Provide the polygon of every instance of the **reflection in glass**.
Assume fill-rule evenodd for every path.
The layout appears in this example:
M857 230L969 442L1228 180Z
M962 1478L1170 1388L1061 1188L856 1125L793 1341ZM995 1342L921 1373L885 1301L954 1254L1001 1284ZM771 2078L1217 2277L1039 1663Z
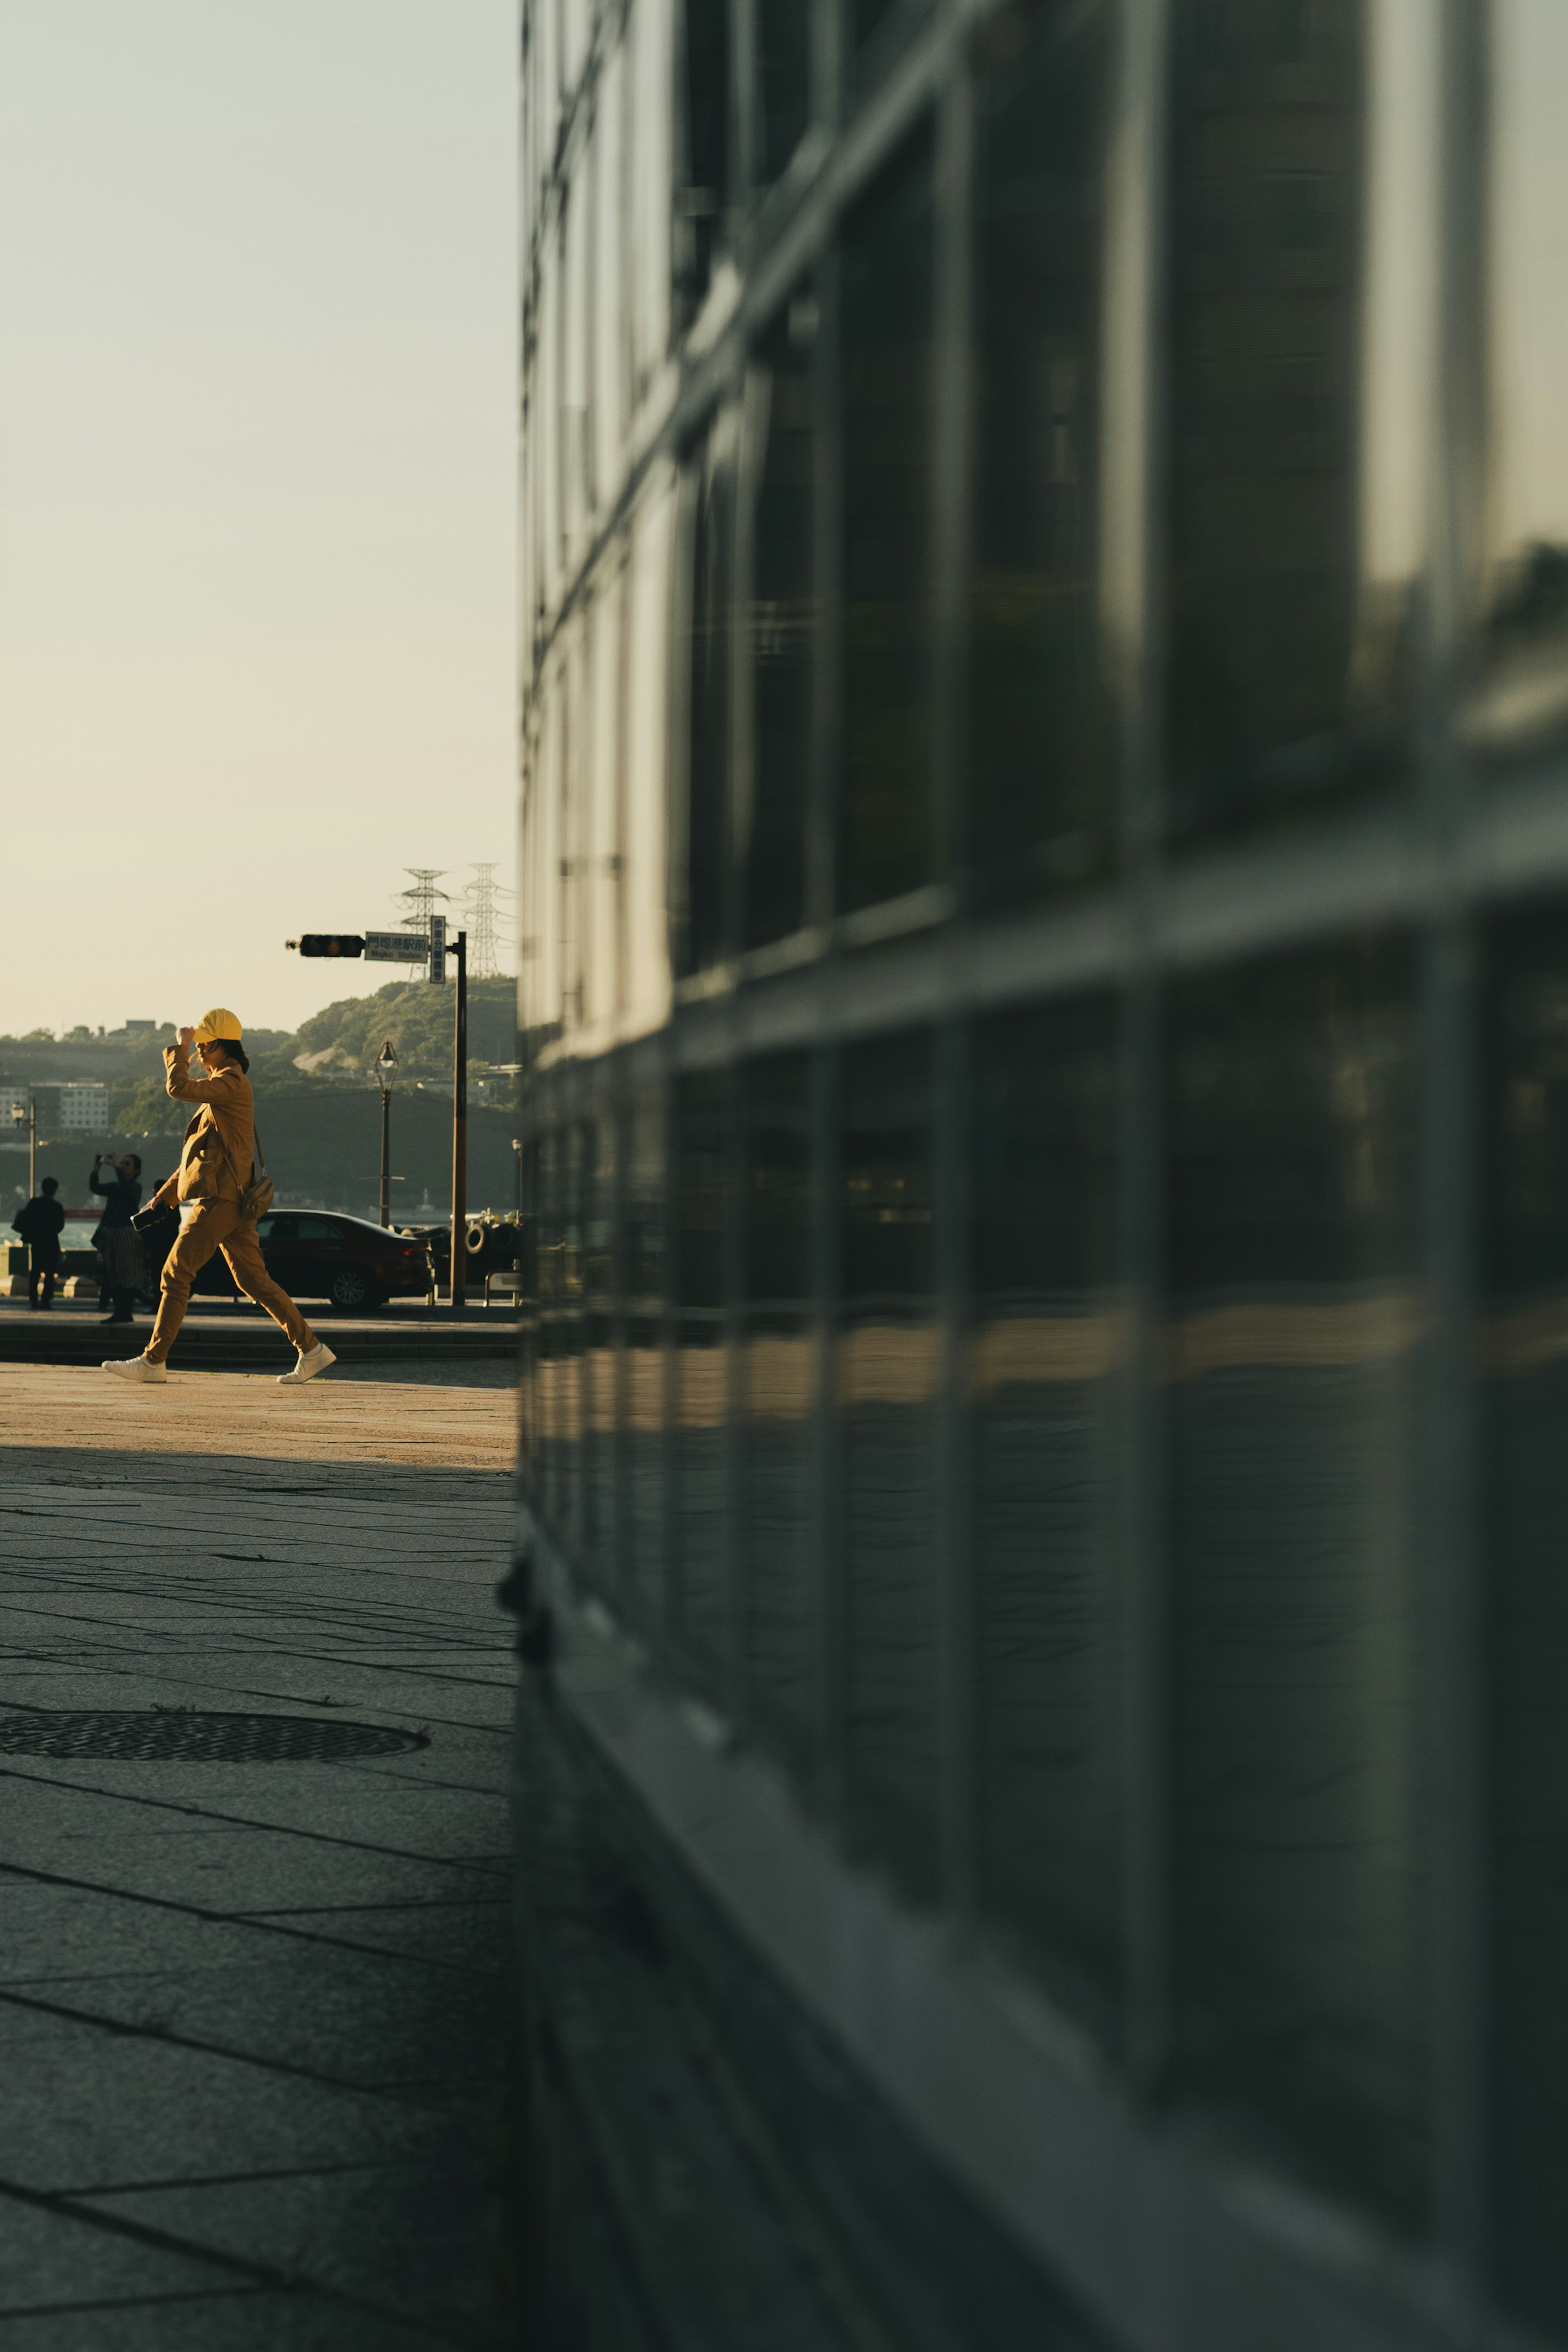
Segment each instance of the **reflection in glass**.
M625 51L619 44L605 57L594 102L593 247L591 267L593 298L591 415L595 481L602 499L619 479L627 409L628 373L622 267L626 250L624 109Z
M559 1128L547 1130L540 1142L538 1353L537 1391L539 1435L539 1498L544 1513L559 1526L562 1517L567 1480L563 1449L565 1381L562 1310L567 1290L564 1135Z
M633 404L644 395L654 373L668 355L676 276L689 262L681 228L672 216L670 192L677 172L672 110L663 98L670 84L668 17L664 8L640 5L630 9L626 30L629 92L625 116L628 250L626 271Z
M725 953L727 925L726 891L730 835L728 817L731 761L730 619L733 539L732 420L721 414L689 461L689 492L692 503L691 606L688 665L688 769L684 922L677 931L677 972L689 973L709 966Z
M936 1869L936 1585L937 1335L932 1318L932 1040L924 1032L873 1041L845 1053L841 1071L841 1300L838 1380L843 1486L842 1509L846 1776L850 1818L855 1829L914 1892L930 1893Z
M815 460L812 363L817 325L817 302L804 289L792 297L756 348L747 386L749 436L759 456L753 537L750 627L753 708L752 806L742 855L746 875L746 945L759 946L798 930L803 921L807 797L813 740L815 596L813 510Z
M561 1528L580 1551L586 1534L587 1482L585 1454L585 1329L582 1237L586 1130L575 1121L560 1129L558 1147L560 1172L560 1291L557 1310L558 1347L557 1424L559 1486L556 1508Z
M650 1633L661 1623L664 1611L665 1551L664 1496L666 1223L668 1214L664 1096L657 1087L644 1087L635 1092L630 1114L626 1172L626 1297L621 1413L626 1498L626 1570L629 1607Z
M522 1475L528 1481L528 1499L536 1508L543 1508L544 1453L541 1406L543 1374L541 1357L541 1257L543 1144L537 1132L527 1142L523 1155L523 1188L518 1269L520 1328L519 1430L519 1464Z
M682 31L674 257L683 325L691 323L706 294L718 253L727 193L730 0L681 0ZM651 86L644 103L655 104Z
M1489 524L1490 578L1483 635L1488 675L1463 718L1464 730L1474 750L1492 755L1521 754L1568 734L1568 446L1563 428L1568 386L1568 152L1563 127L1563 94L1568 87L1568 14L1558 0L1492 0L1490 238L1492 460Z
M1431 169L1437 12L1406 0L1319 0L1316 5L1235 6L1228 0L1178 0L1175 9L1170 244L1168 752L1174 823L1183 830L1256 822L1279 810L1396 780L1405 772L1424 501L1435 198Z
M1498 2164L1492 2219L1504 2294L1515 2308L1557 2340L1568 2327L1568 2043L1563 2032L1568 1958L1568 1586L1564 1574L1564 1528L1568 1527L1568 906L1560 900L1527 912L1512 908L1494 923L1488 959L1489 1302L1482 1349L1488 1453L1483 1554L1488 1566L1492 1789L1492 2016L1497 2056Z
M933 328L934 263L931 136L927 128L912 138L849 216L842 240L841 320L844 550L843 740L839 899L844 910L863 907L927 884L933 874L932 644Z
M703 1073L680 1078L675 1087L677 1345L674 1368L673 1548L671 1571L673 1630L698 1683L716 1697L724 1697L727 1620L725 1539L725 1489L727 1390L725 1298L725 1224L728 1080L725 1076Z
M891 50L930 12L931 0L848 0L846 10L850 58L857 69L856 79L869 83L889 61Z
M814 1546L810 1444L813 1386L810 1318L810 1062L805 1054L753 1060L745 1069L744 1282L746 1301L742 1492L747 1601L746 1655L749 1716L760 1736L797 1762L808 1755L811 1725L811 1651Z
M1189 2090L1265 2116L1341 2186L1413 2223L1427 2193L1426 1993L1412 1693L1414 1628L1410 1421L1416 1336L1413 957L1405 940L1383 939L1194 977L1173 990L1168 1042L1168 1441L1174 1706L1175 1953L1178 2071Z
M975 197L976 468L970 609L969 778L972 853L984 886L1075 882L1107 870L1114 814L1115 748L1099 619L1100 293L1108 10L1017 0L988 23L977 48Z
M986 1019L975 1030L971 1255L974 1323L969 1353L974 1455L980 1895L983 1905L1112 2005L1117 1997L1120 1895L1116 1501L1117 1398L1123 1322L1114 1285L1117 1206L1115 1009L1110 1000L1096 998Z
M780 176L806 131L810 115L811 48L811 11L808 0L758 0L756 37L758 52L759 179L769 185Z
M858 52L884 20L893 14L900 4L900 0L851 0L850 19L852 49Z
M583 1305L582 1408L582 1551L584 1567L606 1592L613 1592L616 1574L616 1456L615 1359L613 1348L614 1120L607 1115L581 1125L581 1280Z

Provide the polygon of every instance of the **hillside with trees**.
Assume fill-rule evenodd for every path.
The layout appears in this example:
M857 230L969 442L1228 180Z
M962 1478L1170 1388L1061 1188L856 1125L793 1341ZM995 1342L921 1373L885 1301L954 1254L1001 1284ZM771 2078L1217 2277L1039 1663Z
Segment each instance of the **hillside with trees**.
M370 1072L387 1036L394 1042L403 1071L425 1078L451 1073L454 1011L452 991L418 981L392 982L370 997L350 998L331 1003L302 1024L289 1047L293 1058L306 1056L316 1068L335 1067ZM486 1066L512 1064L517 1061L516 983L509 979L471 980L468 989L468 1038L471 1061Z

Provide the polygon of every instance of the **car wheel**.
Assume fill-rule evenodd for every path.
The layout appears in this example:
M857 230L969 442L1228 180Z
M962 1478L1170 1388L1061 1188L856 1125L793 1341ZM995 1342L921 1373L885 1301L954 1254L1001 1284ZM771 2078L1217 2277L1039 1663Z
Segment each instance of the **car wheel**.
M380 1297L375 1286L362 1267L350 1265L340 1268L332 1276L327 1294L334 1306L347 1309L368 1307Z

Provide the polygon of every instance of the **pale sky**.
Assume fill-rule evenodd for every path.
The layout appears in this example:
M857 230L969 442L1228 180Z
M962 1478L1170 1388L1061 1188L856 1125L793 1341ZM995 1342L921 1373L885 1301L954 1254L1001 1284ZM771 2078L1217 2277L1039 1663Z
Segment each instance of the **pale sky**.
M514 852L517 0L0 0L0 803L7 904L0 955L0 1032L194 1016L216 1001L255 1025L291 1025L330 996L384 984L395 967L302 965L282 944L301 930L390 926L405 865L453 867L494 858L509 883Z

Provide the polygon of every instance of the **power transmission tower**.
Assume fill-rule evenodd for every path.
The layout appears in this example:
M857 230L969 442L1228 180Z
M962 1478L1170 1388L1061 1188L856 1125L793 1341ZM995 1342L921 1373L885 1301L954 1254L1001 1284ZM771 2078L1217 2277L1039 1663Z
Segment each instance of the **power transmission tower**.
M470 972L474 978L499 977L496 933L497 919L505 919L505 911L514 894L495 883L496 861L474 863L475 878L464 891Z
M402 918L402 926L418 934L420 944L417 949L411 947L410 965L422 965L426 961L430 920L438 904L449 904L449 895L439 891L434 885L444 875L446 869L406 868L413 886L394 895L393 903L407 909Z

